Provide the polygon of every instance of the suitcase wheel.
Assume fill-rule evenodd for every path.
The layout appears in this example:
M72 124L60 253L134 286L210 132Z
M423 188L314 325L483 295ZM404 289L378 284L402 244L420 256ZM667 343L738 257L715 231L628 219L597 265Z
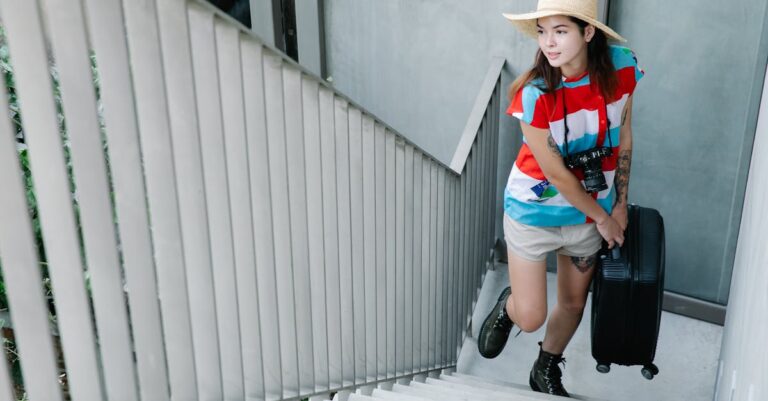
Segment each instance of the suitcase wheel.
M599 372L604 374L610 372L610 364L597 363L596 370Z
M652 364L646 365L644 366L641 372L644 377L649 380L651 380L659 373L659 369L655 365L651 363Z

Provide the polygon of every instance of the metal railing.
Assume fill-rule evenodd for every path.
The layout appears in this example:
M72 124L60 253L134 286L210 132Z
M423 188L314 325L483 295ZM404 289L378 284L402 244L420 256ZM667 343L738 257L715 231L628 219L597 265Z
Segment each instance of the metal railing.
M0 260L25 389L31 400L155 400L286 399L322 394L455 365L493 242L501 60L494 60L450 169L318 79L203 1L165 0L0 1L0 11L15 81L13 88L21 118L18 123L0 118ZM0 399L11 395L13 382L0 362ZM14 134L23 139L31 171L23 170ZM0 109L9 110L8 96L0 92ZM49 277L52 295L45 298L43 279Z

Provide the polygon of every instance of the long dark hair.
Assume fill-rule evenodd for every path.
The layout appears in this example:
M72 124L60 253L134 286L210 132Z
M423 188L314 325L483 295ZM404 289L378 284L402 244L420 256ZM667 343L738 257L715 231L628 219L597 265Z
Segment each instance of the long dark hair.
M603 31L596 28L594 36L587 46L588 59L587 68L590 78L590 82L598 87L607 102L612 101L618 84L618 80L609 50L607 37ZM562 78L561 70L550 65L540 48L536 55L534 66L528 71L517 78L511 85L509 91L509 99L513 100L518 91L531 81L542 78L546 86L541 88L546 93L554 93ZM580 31L583 37L588 23L575 17L568 17L578 25Z

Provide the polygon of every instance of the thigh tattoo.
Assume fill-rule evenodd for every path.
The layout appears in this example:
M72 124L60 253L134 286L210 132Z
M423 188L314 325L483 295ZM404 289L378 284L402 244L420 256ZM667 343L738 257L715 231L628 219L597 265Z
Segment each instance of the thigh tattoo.
M596 255L593 255L585 257L571 257L572 262L581 273L585 273L591 268L595 265L596 259L597 261Z

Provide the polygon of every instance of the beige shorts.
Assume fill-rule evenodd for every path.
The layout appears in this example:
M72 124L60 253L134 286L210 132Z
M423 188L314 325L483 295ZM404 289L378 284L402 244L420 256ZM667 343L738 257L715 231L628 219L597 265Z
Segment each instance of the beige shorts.
M595 255L601 247L602 239L594 223L552 227L542 227L526 225L518 222L511 218L505 212L503 227L508 250L525 259L532 261L542 261L546 259L546 254L552 251L568 256L579 257L585 257Z

